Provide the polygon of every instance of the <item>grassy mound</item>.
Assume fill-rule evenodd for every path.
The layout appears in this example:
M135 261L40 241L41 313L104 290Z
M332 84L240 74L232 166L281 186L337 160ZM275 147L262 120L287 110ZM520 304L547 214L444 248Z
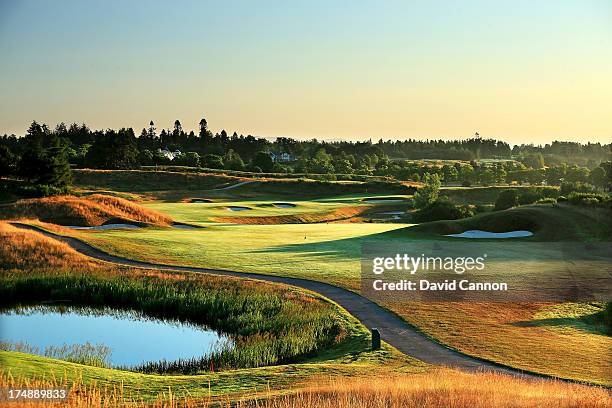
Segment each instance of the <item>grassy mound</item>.
M604 209L597 209L583 208L566 205L530 205L506 210L481 214L465 219L449 221L438 221L421 224L404 230L412 234L422 234L443 235L461 233L468 230L481 230L493 232L503 232L519 230L527 230L534 233L534 239L555 241L564 240L574 240L583 241L608 239L612 231L612 222L611 211Z
M118 191L137 192L184 189L189 190L210 189L218 187L226 183L234 183L241 182L240 178L223 175L182 172L158 171L130 170L100 170L74 169L73 174L73 184L82 188L106 189Z
M20 200L14 203L0 207L0 219L18 219L22 218L37 219L46 222L63 225L88 226L97 226L110 223L143 223L163 226L172 223L172 219L168 216L159 212L143 207L133 202L121 198L105 195L96 194L85 197L63 196Z
M386 194L412 194L416 191L416 187L407 183L374 181L362 182L349 182L327 181L304 179L258 179L258 180L240 187L238 192L246 196L258 196L264 194L272 196L298 198L305 198L335 196L347 194L373 194L377 193Z
M366 206L355 206L353 207L346 207L323 213L304 213L270 216L253 216L231 217L214 217L212 221L224 223L245 224L273 225L271 224L305 224L338 221L348 220L366 213L370 208Z
M15 269L24 270L32 268L50 269L57 268L63 268L73 265L79 265L82 267L93 267L100 264L99 263L73 250L69 245L47 237L33 231L18 229L5 222L0 222L0 269Z

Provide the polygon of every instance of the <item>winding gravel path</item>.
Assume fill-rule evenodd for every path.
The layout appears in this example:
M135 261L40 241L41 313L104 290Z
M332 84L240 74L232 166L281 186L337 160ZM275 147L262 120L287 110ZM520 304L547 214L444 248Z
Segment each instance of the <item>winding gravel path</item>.
M228 190L236 188L247 184L253 183L256 181L252 180L246 180L248 181L244 181L224 187L212 189L215 190Z
M164 270L182 271L239 277L286 284L306 289L320 294L336 302L368 328L376 327L380 331L382 339L405 354L431 364L447 366L468 371L491 371L529 378L543 378L537 375L526 373L469 356L447 348L428 337L386 309L354 292L326 283L304 279L204 268L168 265L138 261L109 254L90 245L76 238L55 234L30 225L19 223L12 223L13 226L23 229L33 230L46 236L66 243L79 252L90 257L107 262L134 267Z

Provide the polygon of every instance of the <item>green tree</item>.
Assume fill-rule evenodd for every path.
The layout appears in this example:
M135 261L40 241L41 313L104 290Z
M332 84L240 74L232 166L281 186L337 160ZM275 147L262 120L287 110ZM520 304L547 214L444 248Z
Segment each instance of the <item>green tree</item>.
M270 172L273 170L274 166L272 159L268 153L261 151L256 153L251 162L251 166L255 168L255 166L260 168L262 172Z
M244 162L238 153L231 149L225 154L223 159L226 169L234 170L238 170L240 171L245 169L245 165Z
M224 167L223 159L220 155L212 154L205 154L201 159L201 166L206 168L217 169L223 169Z
M519 203L519 195L515 189L509 189L501 192L498 196L496 201L494 211L498 211L506 209L517 206Z
M425 208L428 205L436 201L438 197L441 184L440 177L436 174L425 173L423 180L425 185L417 190L413 197L414 206L419 209Z
M600 167L595 167L591 172L589 176L589 182L599 188L604 188L608 182L608 177L604 168Z
M3 145L0 145L0 177L7 176L12 174L14 170L13 165L14 167L15 157L7 146Z

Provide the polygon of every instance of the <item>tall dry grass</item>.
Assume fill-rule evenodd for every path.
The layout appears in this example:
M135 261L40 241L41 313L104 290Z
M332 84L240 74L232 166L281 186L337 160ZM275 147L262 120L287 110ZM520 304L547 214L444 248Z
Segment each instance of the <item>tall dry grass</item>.
M602 408L612 406L611 393L606 389L548 380L522 380L503 375L486 373L470 374L447 369L440 369L422 374L369 378L362 377L352 378L346 377L321 379L315 384L291 391L281 396L273 396L269 390L261 394L252 394L246 399L241 401L239 396L212 397L178 397L171 388L145 401L133 395L121 385L100 387L94 383L87 385L80 379L72 381L65 378L27 379L15 378L9 373L0 371L0 388L65 388L70 391L68 399L63 402L20 402L19 407L76 407L81 408L130 406L135 407L184 408L199 407L286 408L484 408Z
M22 270L38 268L42 269L65 268L77 266L84 268L98 267L101 263L79 253L66 244L45 236L34 231L19 229L5 222L0 222L0 269L13 269Z
M428 408L486 408L517 407L559 408L566 407L595 408L612 407L612 397L607 389L549 380L523 380L500 374L488 373L471 374L447 369L439 369L424 374L370 378L339 378L324 381L301 390L296 393L253 405L263 408L405 408L411 407Z
M172 223L172 218L159 212L144 207L136 203L117 197L99 194L95 194L86 197L60 196L32 199L23 199L9 205L0 206L0 219L18 219L25 218L38 219L42 221L65 225L96 226L109 222L136 222L164 226Z

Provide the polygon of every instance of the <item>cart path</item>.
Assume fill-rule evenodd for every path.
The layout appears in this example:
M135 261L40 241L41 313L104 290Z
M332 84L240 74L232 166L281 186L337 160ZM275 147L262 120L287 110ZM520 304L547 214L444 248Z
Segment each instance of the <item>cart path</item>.
M549 378L546 376L529 373L483 360L449 349L425 335L393 313L357 293L326 283L305 279L223 270L194 267L168 265L139 261L113 255L96 248L76 238L56 234L31 225L14 222L12 225L18 228L32 230L67 244L78 252L95 259L123 266L163 270L181 271L238 277L285 284L303 288L317 293L337 303L368 328L378 328L383 340L405 354L430 364L446 366L467 371L488 371L512 375L527 378Z
M235 184L232 184L228 186L212 189L215 190L228 190L236 188L247 184L253 183L256 181L252 180L247 180L245 181L239 182Z

